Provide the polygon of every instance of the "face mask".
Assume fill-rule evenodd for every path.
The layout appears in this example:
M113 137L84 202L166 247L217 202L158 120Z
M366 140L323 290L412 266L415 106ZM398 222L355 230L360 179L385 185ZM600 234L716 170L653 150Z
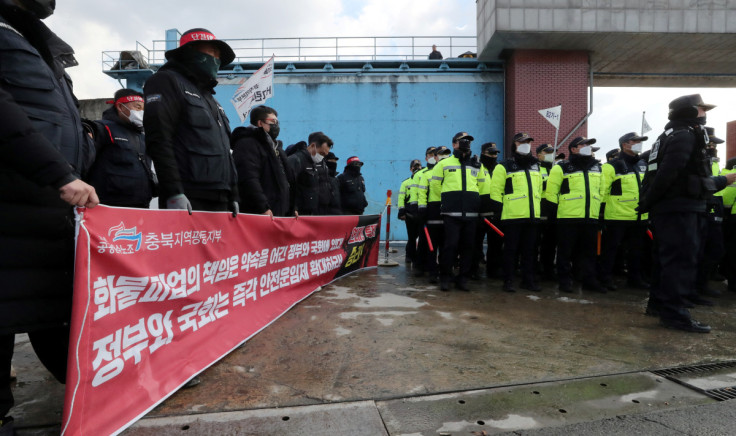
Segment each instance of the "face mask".
M517 146L516 152L519 154L523 155L527 155L530 153L531 149L531 144L529 143L522 143Z
M711 157L715 157L717 154L717 149L713 148L707 148L706 151L707 155Z
M554 163L554 158L555 158L554 154L550 153L551 154L546 154L544 157L544 161L550 163Z
M588 145L584 145L586 146L582 146L579 150L579 154L582 156L591 156L592 154L592 147Z
M190 55L188 59L184 59L184 63L191 67L209 79L216 80L218 71L221 64L221 60L209 55L192 49L190 51Z
M128 120L134 125L137 127L142 128L143 126L143 117L144 111L142 110L130 110L130 112L128 116Z
M631 146L631 151L636 154L637 154L641 153L642 149L642 144L640 143L636 143Z
M55 9L55 0L20 0L20 2L25 9L40 19L44 19L52 15Z
M705 125L706 123L706 116L701 116L703 117L698 117L695 119L697 123L701 125Z
M270 125L270 128L268 133L271 138L275 141L278 136L280 132L280 127L279 123L275 123Z
M312 156L312 158L313 162L317 164L321 162L324 158L325 157L318 153Z
M337 162L327 161L326 163L328 170L329 175L332 177L336 176L337 172Z
M481 155L480 158L481 163L488 169L496 163L497 158L485 155Z
M431 165L432 165L436 164L437 160L433 157L428 159L427 158L427 163Z

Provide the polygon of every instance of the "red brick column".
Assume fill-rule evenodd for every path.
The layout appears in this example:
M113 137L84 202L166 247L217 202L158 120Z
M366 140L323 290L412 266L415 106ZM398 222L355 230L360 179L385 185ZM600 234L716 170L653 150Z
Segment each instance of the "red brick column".
M731 121L727 123L726 140L726 159L722 160L721 167L725 166L725 163L728 159L736 157L736 121Z
M555 138L555 128L537 111L562 104L562 110L558 142L562 140L581 120L588 113L589 79L589 70L588 53L583 51L529 50L514 50L507 59L506 72L505 130L506 142L503 147L506 153L510 153L511 139L516 132L526 132L534 138L532 153L542 143L553 143ZM574 137L587 135L587 123L581 126L561 147L561 151L568 155L567 145Z

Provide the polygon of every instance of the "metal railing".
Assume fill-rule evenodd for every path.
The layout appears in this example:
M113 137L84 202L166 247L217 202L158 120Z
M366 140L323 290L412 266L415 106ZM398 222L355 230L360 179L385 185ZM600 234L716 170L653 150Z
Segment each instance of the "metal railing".
M467 52L475 54L477 49L476 36L409 36L405 37L320 37L298 38L224 39L233 49L236 56L235 63L247 63L264 62L274 55L276 61L283 62L306 61L344 61L349 60L366 61L389 60L424 60L428 58L432 45L436 45L445 58L456 58ZM165 52L169 46L178 46L178 41L154 40L151 50L137 42L136 49L149 65L160 65L165 63ZM120 60L121 51L105 51L103 55L103 70L112 70Z

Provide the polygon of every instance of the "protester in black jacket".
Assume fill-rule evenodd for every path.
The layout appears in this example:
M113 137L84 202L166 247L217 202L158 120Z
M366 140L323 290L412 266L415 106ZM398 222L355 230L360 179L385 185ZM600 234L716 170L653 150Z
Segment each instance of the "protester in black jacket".
M242 212L275 216L287 216L290 209L290 183L288 174L289 168L285 152L282 148L282 142L276 139L280 130L276 110L266 106L258 106L251 111L250 116L251 125L246 127L239 127L234 130L232 136L233 156L238 175Z
M333 144L332 140L322 132L315 132L309 135L309 145L302 141L288 147L294 151L287 159L294 178L294 184L292 188L295 212L301 215L327 215L328 209L331 203L331 189L327 167L323 161Z
M364 179L361 173L361 168L363 164L357 156L353 156L348 159L343 173L337 176L340 186L340 196L343 214L350 215L362 215L368 204L365 195L366 188Z
M64 71L65 67L76 65L72 49L39 21L53 13L53 6L37 4L32 11L25 5L32 2L0 1L0 106L2 110L0 121L0 153L3 157L0 168L0 280L2 287L0 294L0 434L13 434L12 419L5 416L14 403L9 380L15 333L27 332L34 349L42 363L62 383L65 379L72 299L74 252L74 214L70 205L93 207L99 202L94 188L79 179L91 157L91 140L83 131L69 77Z
M94 122L96 159L86 180L95 187L101 203L114 206L148 208L154 195L156 184L155 175L152 170L152 161L146 152L143 128L143 116L144 102L142 93L129 89L121 89L116 92L111 107L104 111L102 120Z
M218 68L231 63L235 57L233 51L225 42L215 39L214 35L205 29L192 29L182 34L179 47L165 53L168 62L147 80L144 88L146 109L144 116L147 149L154 162L159 181L160 193L160 206L170 209L190 209L214 211L237 210L237 175L230 151L230 128L224 110L213 97Z

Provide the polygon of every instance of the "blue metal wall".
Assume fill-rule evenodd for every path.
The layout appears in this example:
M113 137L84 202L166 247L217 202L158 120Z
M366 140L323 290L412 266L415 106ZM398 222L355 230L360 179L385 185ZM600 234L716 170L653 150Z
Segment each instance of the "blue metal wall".
M332 151L340 158L337 169L341 173L348 156L357 155L365 162L362 171L366 182L369 205L365 213L380 213L385 205L387 189L392 191L391 239L406 240L406 231L402 221L396 219L396 206L399 187L402 181L410 175L409 162L415 158L423 159L425 147L443 145L451 147L451 138L457 131L467 131L476 138L472 150L478 154L481 143L492 141L500 143L503 137L503 90L502 75L498 73L480 72L474 74L412 75L338 75L326 73L309 76L275 76L274 97L265 103L278 111L281 127L280 139L287 145L306 139L310 132L321 130L336 142ZM239 120L229 100L237 88L237 84L227 84L229 80L221 80L216 96L227 112L233 129L238 126Z

